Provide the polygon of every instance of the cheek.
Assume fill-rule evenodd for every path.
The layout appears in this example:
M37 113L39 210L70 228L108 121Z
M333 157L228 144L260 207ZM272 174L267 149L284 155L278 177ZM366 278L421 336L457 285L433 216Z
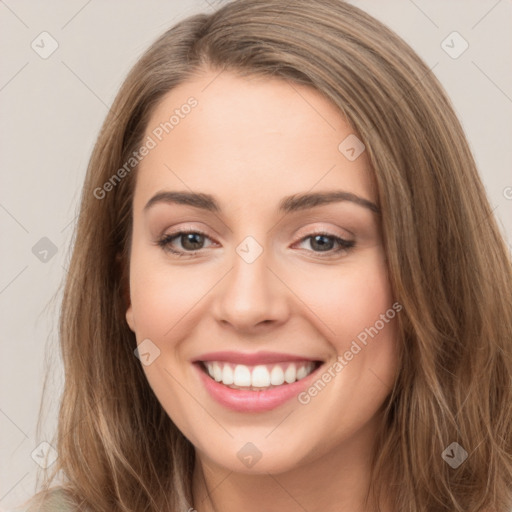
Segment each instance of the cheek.
M313 313L310 319L318 327L337 349L343 349L346 341L354 338L366 328L371 326L391 307L392 301L386 266L380 253L372 252L355 264L341 265L339 270L332 266L318 267L313 280L309 270L302 274L301 270L296 268L290 273L284 271L282 277L289 282L296 294L307 307L303 314ZM179 332L186 328L189 319L193 318L192 309L201 308L200 302L218 281L218 273L205 268L193 270L191 265L175 266L163 264L161 256L152 252L134 249L131 265L131 297L138 337L161 339L169 336L172 329L172 338L179 336Z
M167 264L158 251L152 251L134 248L130 271L130 280L131 300L137 332L137 336L152 338L159 340L172 336L169 331L183 329L191 315L188 315L198 304L215 282L215 276L210 276L200 271L194 271L192 266L183 266Z
M305 284L302 279L298 279L294 288L314 314L305 313L331 346L333 351L331 362L337 361L339 365L331 368L331 374L324 377L329 380L330 392L321 399L332 402L329 408L336 410L341 406L364 418L373 414L391 388L396 375L398 354L396 318L398 314L393 307L394 300L389 281L387 267L381 251L370 251L355 263L341 265L337 270L330 268L323 272L316 272L314 286Z
M143 271L133 282L132 295L132 304L138 333L146 337L160 339L172 328L179 318L185 315L193 301L195 294L192 286L180 281L179 275L169 277L162 275L157 276L154 272Z
M350 340L356 337L367 328L372 326L392 307L393 299L389 283L387 268L381 254L376 252L369 254L356 263L344 265L340 265L339 269L327 267L316 271L314 280L295 277L293 287L297 294L315 315L310 316L312 322L316 315L315 325L320 327L324 335L338 350L345 349L345 345L350 344Z

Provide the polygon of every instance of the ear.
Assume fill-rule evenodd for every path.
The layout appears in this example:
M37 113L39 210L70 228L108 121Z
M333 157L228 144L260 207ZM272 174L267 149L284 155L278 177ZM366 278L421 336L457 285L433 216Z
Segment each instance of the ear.
M117 252L116 257L116 263L120 277L121 285L121 290L125 312L126 320L128 325L133 332L135 332L135 325L133 315L133 311L131 303L130 295L129 282L129 274L121 254Z
M133 316L133 312L131 304L130 305L126 311L126 319L127 323L131 330L131 331L135 333L135 326Z

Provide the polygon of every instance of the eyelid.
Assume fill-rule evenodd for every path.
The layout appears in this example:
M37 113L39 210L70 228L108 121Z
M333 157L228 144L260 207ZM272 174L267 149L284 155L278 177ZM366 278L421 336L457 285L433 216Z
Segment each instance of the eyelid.
M341 253L349 251L355 247L356 243L355 239L348 239L326 230L319 230L317 231L311 231L294 242L293 246L304 242L317 236L324 236L332 239L338 244L338 248L326 251L325 252L321 251L319 252L311 250L305 250L309 253L313 253L315 257L327 259L329 258L333 258Z
M302 228L294 233L292 237L297 239L294 243L301 241L307 236L320 235L324 235L334 237L338 237L347 240L346 235L337 232L333 232L333 228L315 227L317 228ZM209 234L206 230L203 230L194 226L187 225L183 226L181 225L172 231L168 232L163 231L158 239L165 237L170 237L174 235L187 233L191 232L200 234L210 239L215 241L215 238ZM356 237L353 233L345 229L345 231L352 237ZM304 232L302 235L299 233Z
M329 236L338 237L344 239L348 241L347 235L339 232L340 228L328 227L310 227L308 228L301 228L294 233L294 238L297 237L301 240L309 235L313 235L317 234L319 235L324 234ZM348 237L355 238L355 234L347 229L343 229L348 235Z
M175 236L181 234L190 233L194 233L202 235L212 240L215 240L215 237L211 236L208 231L191 225L179 225L177 228L173 228L171 231L163 230L161 234L156 239L161 239L165 237L170 237Z
M315 257L326 259L333 258L341 253L349 251L355 247L356 243L355 239L347 239L342 235L338 235L326 229L317 228L308 231L303 236L299 236L292 246L302 243L317 236L324 236L332 239L338 244L338 248L325 251L317 251L304 249L306 252L315 254ZM180 249L176 250L171 248L171 243L180 238L180 236L188 234L198 234L210 240L215 244L217 243L214 238L209 235L205 231L191 227L181 227L171 232L162 234L156 241L155 244L161 247L164 251L176 256L193 257L203 252L208 247L190 251Z
M169 232L165 232L157 239L157 243L164 239L173 239L171 238L178 239L182 235L193 233L191 234L198 234L216 243L215 239L206 232L199 229L180 228L176 230ZM194 251L186 251L190 254L194 254ZM204 249L200 249L195 252L201 252Z
M323 234L329 236L338 237L347 240L347 235L338 232L332 227L314 227L312 228L301 228L295 231L292 236L297 239L295 243L302 240L305 237L316 234L320 235ZM211 236L207 231L192 225L178 225L180 226L167 234L164 230L158 238L161 238L165 236L170 236L185 232L192 232L200 234L215 241L215 237ZM351 237L355 238L355 234L346 228L343 230Z

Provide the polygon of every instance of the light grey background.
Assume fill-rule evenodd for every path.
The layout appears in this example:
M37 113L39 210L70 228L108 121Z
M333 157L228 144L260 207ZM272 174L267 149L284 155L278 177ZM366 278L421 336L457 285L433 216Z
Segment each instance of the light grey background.
M223 2L218 0L134 1L66 0L47 2L24 0L0 0L0 40L3 48L0 81L0 118L2 141L1 153L0 222L2 241L0 280L0 306L2 327L0 389L0 510L10 508L32 495L38 466L31 456L40 442L52 439L63 378L57 350L57 324L60 296L58 287L66 272L69 247L82 183L91 149L105 115L126 73L153 40L178 20L196 12L209 12ZM444 85L462 122L475 156L493 208L509 247L512 239L512 72L512 4L510 0L393 0L354 0L353 2L391 27L416 50ZM40 437L35 436L43 382L45 349L48 343L49 361L53 366L50 380L46 419ZM41 40L43 31L47 31L58 43L58 49L45 60L31 47L32 43L48 50L50 39ZM43 236L52 241L58 251L53 255L35 254L32 249ZM470 46L458 58L448 55L441 42L458 52L464 43L458 36L446 38L456 30Z

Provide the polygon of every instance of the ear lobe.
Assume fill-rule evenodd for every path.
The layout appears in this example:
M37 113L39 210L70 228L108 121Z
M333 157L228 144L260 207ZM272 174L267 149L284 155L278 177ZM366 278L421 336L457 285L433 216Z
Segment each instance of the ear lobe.
M127 323L131 330L131 331L135 333L135 325L133 315L133 310L131 305L130 305L127 310L126 313L126 319Z
M120 285L124 308L126 311L126 320L131 330L134 332L134 326L133 313L131 303L129 285L129 278L126 266L124 265L124 261L121 254L117 253L115 257L118 274L120 277Z

